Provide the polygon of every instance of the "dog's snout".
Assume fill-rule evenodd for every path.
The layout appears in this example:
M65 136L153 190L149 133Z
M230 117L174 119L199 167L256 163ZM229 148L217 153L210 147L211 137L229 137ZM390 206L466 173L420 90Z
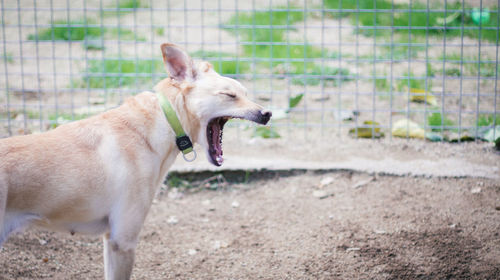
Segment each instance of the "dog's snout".
M261 123L264 124L265 124L269 121L272 116L272 112L268 110L264 109L260 111L261 115Z
M272 112L266 109L262 110L261 109L261 113L263 116L264 117L268 119L270 119L272 116Z

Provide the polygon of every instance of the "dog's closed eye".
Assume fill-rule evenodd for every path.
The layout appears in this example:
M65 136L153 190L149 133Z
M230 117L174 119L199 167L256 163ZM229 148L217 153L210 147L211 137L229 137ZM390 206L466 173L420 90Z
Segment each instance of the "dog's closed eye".
M221 92L219 93L227 96L231 98L236 98L236 94L235 94L231 92Z

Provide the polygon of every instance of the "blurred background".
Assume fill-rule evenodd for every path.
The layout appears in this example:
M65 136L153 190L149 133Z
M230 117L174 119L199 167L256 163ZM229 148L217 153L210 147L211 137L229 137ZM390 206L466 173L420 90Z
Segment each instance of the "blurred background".
M41 1L1 0L0 63L0 137L44 131L70 121L81 119L117 106L127 97L152 88L155 83L166 76L159 47L162 42L173 42L185 48L193 58L210 61L219 73L237 79L247 87L253 99L274 111L271 126L258 128L235 120L229 125L238 137L285 138L289 139L330 137L347 138L418 138L433 141L495 141L499 136L500 122L498 85L499 23L498 0L471 1L327 0L322 1L238 0L196 1L107 0L93 1L46 0Z
M499 27L499 0L313 0L160 0L0 0L0 138L45 131L119 106L125 98L153 88L166 75L159 46L166 41L178 44L197 60L209 60L220 74L236 79L246 86L252 99L273 111L273 118L266 127L239 120L231 120L224 129L224 165L218 169L209 163L198 146L198 160L187 163L179 156L157 193L141 235L133 274L138 279L500 279L500 152L493 147L500 148ZM103 276L102 245L98 237L35 229L13 235L0 249L0 279L99 279Z

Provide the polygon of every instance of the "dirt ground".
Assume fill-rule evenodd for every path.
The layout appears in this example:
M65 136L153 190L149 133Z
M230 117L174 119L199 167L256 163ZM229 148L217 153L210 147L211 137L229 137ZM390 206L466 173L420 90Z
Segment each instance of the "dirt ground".
M329 172L302 171L245 173L229 171L221 174L229 182L219 185L215 191L201 187L182 192L164 189L158 194L141 234L133 275L134 279L416 279L499 279L500 272L500 184L498 180L474 178L439 178L376 176L349 171ZM103 276L102 244L98 238L50 232L32 229L24 233L12 236L0 251L0 279L97 279ZM200 181L212 175L205 173L180 178Z
M225 172L219 173L199 172L212 169L202 155L193 165L178 161L173 168L178 172L197 172L176 174L196 187L178 192L164 188L160 191L142 231L133 273L133 279L464 279L500 279L500 155L488 143L468 143L455 145L414 140L389 139L389 134L382 140L351 139L340 128L343 123L333 117L334 109L364 109L359 121L372 118L372 110L377 113L376 120L387 126L397 120L391 109L406 109L407 98L375 100L368 95L348 94L372 92L373 84L351 82L324 90L317 86L299 87L282 80L260 82L242 81L253 92L270 92L271 100L262 102L268 107L287 106L289 94L308 92L297 112L279 126L282 139L267 140L250 138L252 127L224 131ZM31 229L26 232L14 235L0 249L0 279L103 279L102 243L101 238ZM24 104L34 112L43 107L47 114L55 102L51 88L66 89L71 79L50 77L55 68L58 76L72 70L79 73L84 64L69 57L40 64L38 72L34 56L22 63L16 58L39 51L41 56L48 57L53 53L66 54L72 44L41 44L25 43L22 48L12 42L5 47L15 60L8 66L14 78L9 80L11 88L20 88L23 80L27 89L40 89L47 94L24 101L17 95L10 96L17 113ZM148 41L197 41L201 36L198 29L187 32L178 26L171 34L146 36L148 43L123 50L125 56L157 57ZM443 102L447 110L494 111L495 97L478 99L475 95L459 102L457 96L448 97ZM494 83L464 82L464 92L491 93ZM16 13L6 14L6 23L12 25L20 21L33 24L34 13L25 10L19 20ZM220 173L224 178L215 190L199 187L198 183ZM101 57L101 53L88 52L74 42L72 49L73 58ZM73 95L77 109L88 109L88 91L83 90ZM458 93L459 83L435 81L439 92ZM190 25L217 25L220 18L192 16ZM9 40L20 40L35 31L23 28L22 36L16 27L6 30ZM329 39L328 43L335 44L337 36L321 37L308 29L308 42ZM206 46L206 50L236 52L240 46L228 44L228 50L216 44ZM252 8L249 1L222 1L229 11L235 2L242 8ZM225 42L235 42L235 37L217 28L214 32ZM168 24L162 13L157 13L153 23L159 26ZM372 64L352 71L370 76ZM493 46L480 49L492 58L498 49ZM50 13L39 13L38 23L48 23ZM150 22L149 13L138 14L137 22ZM443 50L438 47L430 51L431 58L438 58ZM299 127L301 123L322 125L316 130ZM184 22L183 13L175 13L171 22ZM106 55L114 56L117 52L114 45L107 46ZM342 36L347 43L354 37L347 28ZM248 167L264 168L271 171L243 172ZM426 105L411 104L413 111L425 111ZM13 121L13 128L22 128L24 118ZM68 95L59 95L61 104L70 104ZM404 63L393 70L398 76L408 64ZM171 7L181 9L185 3L173 0ZM0 124L0 137L7 136L5 123ZM463 122L462 127L476 122L475 115ZM268 7L268 1L257 0L257 7ZM33 74L20 79L21 68ZM426 65L413 63L412 68L424 70ZM318 92L332 97L317 101ZM466 48L465 53L477 54L477 48ZM22 1L23 7L31 8L33 1ZM55 6L63 9L66 2L57 0ZM37 131L38 123L29 124L30 131ZM297 36L302 39L305 33L298 26ZM40 81L35 73L49 73ZM38 7L49 7L48 2L37 2ZM167 1L160 1L157 7L166 8ZM229 12L222 15L222 22L233 14ZM216 4L205 1L207 10ZM287 2L271 1L276 7ZM72 18L80 17L79 11L73 11ZM133 14L123 17L131 23ZM98 5L98 1L89 1L89 6ZM65 19L65 13L55 15ZM338 24L333 18L328 24Z

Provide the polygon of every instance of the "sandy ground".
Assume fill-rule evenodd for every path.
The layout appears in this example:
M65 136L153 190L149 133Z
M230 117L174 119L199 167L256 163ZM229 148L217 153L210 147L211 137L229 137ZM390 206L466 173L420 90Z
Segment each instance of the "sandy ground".
M481 179L431 178L376 176L353 172L296 172L251 173L245 183L245 173L222 173L229 183L219 184L216 191L199 187L185 192L161 191L155 201L142 232L134 270L134 279L390 279L498 279L500 275L500 184L498 180ZM94 279L102 277L102 244L97 238L36 230L32 230L12 237L0 251L0 279ZM209 175L196 175L192 181L200 181ZM333 181L321 187L321 181Z
M401 140L358 140L334 138L329 141L295 140L299 145L286 145L285 139L239 141L229 129L224 142L226 160L224 167L215 172L207 165L202 150L196 162L187 164L178 159L169 178L180 179L191 186L178 189L160 188L141 234L134 271L134 279L422 279L495 279L500 277L500 153L487 143L469 143L458 145ZM39 229L31 229L23 233L13 235L0 250L0 279L94 279L103 277L102 246L99 238L65 233L54 233ZM310 162L309 170L301 169L297 162ZM250 171L243 170L241 159L245 159ZM260 170L251 164L262 164ZM410 166L412 171L404 171L405 166Z

